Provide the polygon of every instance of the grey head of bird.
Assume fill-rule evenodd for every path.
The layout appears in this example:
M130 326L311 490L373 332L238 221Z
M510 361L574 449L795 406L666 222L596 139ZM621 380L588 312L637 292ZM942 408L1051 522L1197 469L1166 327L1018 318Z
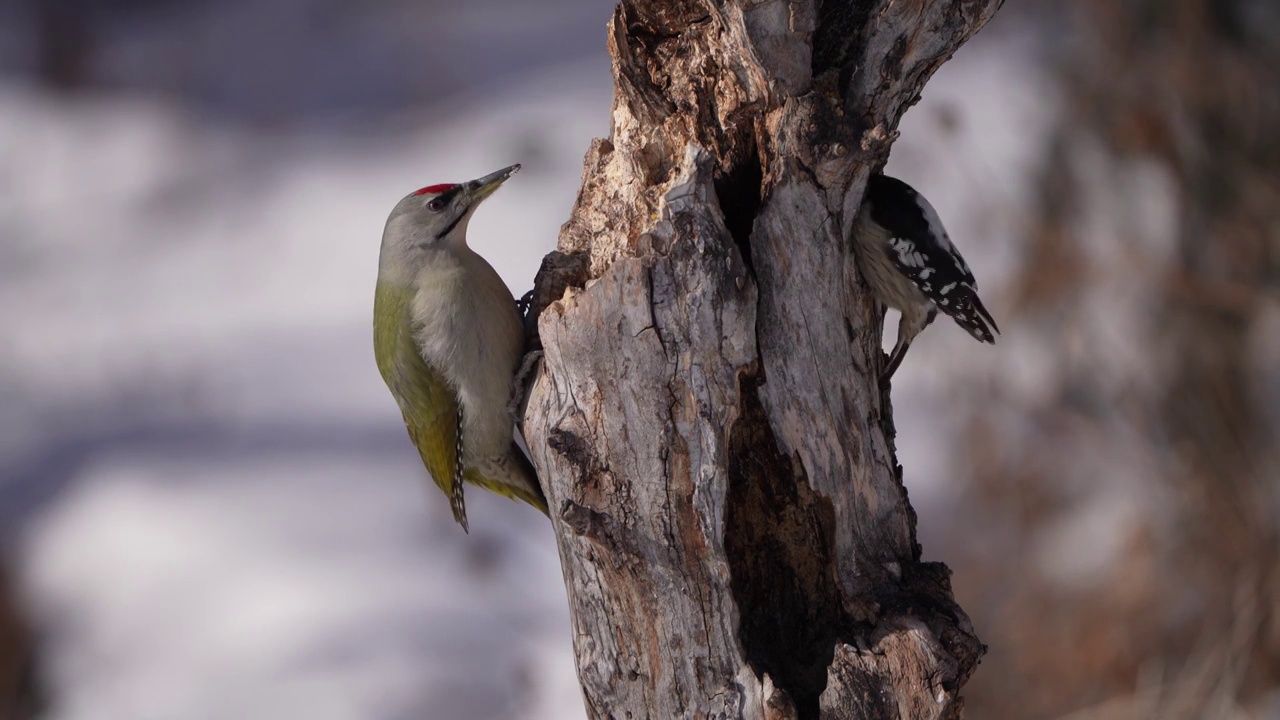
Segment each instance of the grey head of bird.
M456 252L466 248L466 228L477 207L522 167L516 164L467 182L434 184L416 190L399 201L388 217L382 240L383 260L391 260L401 266L412 266L428 262L430 257L442 251Z

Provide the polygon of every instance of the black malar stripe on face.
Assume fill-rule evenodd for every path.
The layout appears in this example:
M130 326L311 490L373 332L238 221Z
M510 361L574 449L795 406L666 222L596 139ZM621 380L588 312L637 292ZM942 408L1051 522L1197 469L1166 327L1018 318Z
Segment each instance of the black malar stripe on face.
M465 186L458 184L436 196L432 201L440 201L444 203L447 210L451 209L455 201L463 190ZM441 240L454 230L459 223L466 214L466 208L461 208L458 214L441 232L436 235L436 241Z
M462 208L454 219L436 236L436 241L441 240L446 237L449 233L453 231L460 222L467 214L467 208Z

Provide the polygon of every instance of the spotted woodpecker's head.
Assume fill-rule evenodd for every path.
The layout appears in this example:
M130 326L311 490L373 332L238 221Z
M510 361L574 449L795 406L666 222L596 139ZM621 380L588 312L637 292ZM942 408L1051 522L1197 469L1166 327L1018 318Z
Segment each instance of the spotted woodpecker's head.
M391 259L400 262L406 262L429 255L431 250L456 250L466 246L466 228L471 216L477 207L511 176L520 169L520 165L513 165L483 177L459 184L446 183L426 186L407 195L390 212L383 235L382 252L384 261Z

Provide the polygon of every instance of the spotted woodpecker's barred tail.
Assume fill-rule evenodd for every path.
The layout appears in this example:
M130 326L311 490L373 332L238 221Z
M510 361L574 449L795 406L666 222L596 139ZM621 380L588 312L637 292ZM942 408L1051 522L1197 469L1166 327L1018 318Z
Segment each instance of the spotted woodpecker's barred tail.
M948 304L937 303L939 307L959 325L978 341L995 345L994 333L999 335L998 327L978 296L975 288L966 285L957 287L948 299Z

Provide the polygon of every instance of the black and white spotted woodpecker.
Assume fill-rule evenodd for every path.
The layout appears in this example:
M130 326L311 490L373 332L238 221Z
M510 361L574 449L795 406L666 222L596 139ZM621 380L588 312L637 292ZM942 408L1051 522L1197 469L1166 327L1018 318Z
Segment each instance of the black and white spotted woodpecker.
M854 246L860 269L877 300L901 312L896 344L881 375L881 382L887 381L900 365L913 339L933 321L939 309L979 341L994 344L993 330L998 334L998 327L978 296L975 278L946 232L935 210L925 198L904 182L882 174L874 174L869 179L864 199L853 229Z

